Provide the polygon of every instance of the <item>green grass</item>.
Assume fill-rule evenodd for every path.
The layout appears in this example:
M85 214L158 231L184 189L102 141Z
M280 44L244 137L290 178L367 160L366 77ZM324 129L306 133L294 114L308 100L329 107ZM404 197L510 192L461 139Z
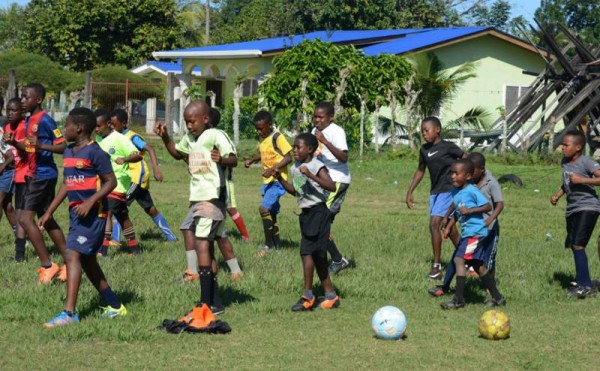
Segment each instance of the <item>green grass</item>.
M438 300L428 297L426 290L433 283L424 278L430 267L431 250L429 241L427 209L428 178L417 188L415 210L407 210L403 199L416 165L416 160L388 160L384 154L364 162L352 160L352 184L341 214L337 217L332 230L340 249L356 263L354 269L344 271L332 279L343 300L340 308L329 312L292 313L289 309L302 292L302 274L298 250L299 231L294 198L287 196L282 201L281 228L287 247L261 259L255 256L263 234L257 207L259 202L260 170L239 168L235 173L238 205L251 234L252 243L243 243L235 232L232 241L246 275L240 282L231 282L224 268L219 275L227 310L221 318L230 323L234 331L228 335L170 335L156 328L166 318L174 319L190 308L199 296L198 285L180 282L185 263L182 243L164 243L148 216L137 206L132 207L132 218L145 251L141 257L133 259L112 250L110 259L101 261L112 287L125 301L131 315L111 321L99 319L99 297L87 281L83 282L77 306L83 320L79 325L45 331L41 325L64 307L65 285L38 286L35 282L38 262L30 247L26 264L12 263L13 241L5 222L0 232L0 333L0 369L184 369L197 368L230 369L282 368L297 369L312 367L331 369L375 368L380 369L482 369L568 369L593 368L600 339L594 319L600 306L597 299L567 300L564 287L575 276L571 253L562 247L564 236L564 200L557 208L550 205L549 198L561 182L559 166L511 166L490 164L493 174L517 173L526 185L522 188L508 186L504 190L506 208L502 215L498 270L499 287L509 301L505 310L513 322L510 340L495 342L478 339L477 322L483 311L484 294L475 280L469 280L466 299L472 303L461 311L441 311ZM156 143L166 181L150 186L156 203L174 229L185 216L188 192L187 173L185 165L168 159L160 144ZM371 315L382 305L398 305L409 318L406 341L381 341L374 338L370 325ZM600 275L594 240L588 253L593 277ZM64 204L57 215L60 224L67 229L66 208ZM451 257L451 243L443 244L444 259Z

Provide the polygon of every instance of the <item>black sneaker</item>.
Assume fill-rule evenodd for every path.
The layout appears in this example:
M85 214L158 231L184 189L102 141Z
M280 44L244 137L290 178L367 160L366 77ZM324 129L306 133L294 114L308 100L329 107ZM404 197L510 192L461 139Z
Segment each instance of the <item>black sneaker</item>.
M443 273L441 268L441 264L435 263L434 262L432 269L428 275L427 276L429 279L440 280L443 278Z
M455 297L453 297L451 301L445 302L444 302L440 304L442 309L456 309L463 308L465 305L464 298L463 300L459 300Z
M312 300L305 297L303 295L291 308L292 311L304 311L311 310L315 307L316 303L316 298L313 296Z
M349 261L346 258L342 257L342 259L338 262L332 260L330 263L329 268L329 272L332 274L336 274L340 272L340 271L349 267L350 265Z
M500 298L499 300L493 299L495 298L491 298L485 302L485 306L488 307L493 307L506 306L507 303L505 298Z
M225 310L224 306L219 306L211 305L210 308L212 312L215 316L222 314L226 311Z
M447 294L449 291L449 289L442 285L436 285L436 286L429 288L428 291L429 294L434 297L440 297Z
M572 297L583 299L587 297L592 297L596 295L598 290L594 287L579 285L577 286L571 287L567 289L567 296Z

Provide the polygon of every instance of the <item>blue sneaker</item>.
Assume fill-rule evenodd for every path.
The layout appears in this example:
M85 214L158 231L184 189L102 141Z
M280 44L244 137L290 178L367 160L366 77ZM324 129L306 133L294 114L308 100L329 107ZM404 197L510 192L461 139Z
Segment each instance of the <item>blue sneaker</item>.
M46 328L52 328L67 325L74 323L79 323L79 318L77 313L74 314L74 316L69 316L67 312L68 311L63 311L58 314L51 320L43 325Z
M122 317L128 314L127 310L123 304L122 303L120 307L116 309L110 306L100 308L104 311L102 315L103 318L111 318Z

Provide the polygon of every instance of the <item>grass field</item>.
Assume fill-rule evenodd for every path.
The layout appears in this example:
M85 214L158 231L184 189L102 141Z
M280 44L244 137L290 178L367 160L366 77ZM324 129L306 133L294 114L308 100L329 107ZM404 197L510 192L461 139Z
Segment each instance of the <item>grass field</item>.
M504 191L506 208L501 217L501 234L497 273L500 289L509 301L505 311L513 321L510 340L494 342L478 338L477 326L485 297L476 280L468 280L466 300L472 304L459 311L441 311L438 299L430 298L426 291L433 283L424 278L430 267L431 250L429 241L427 209L428 178L417 188L415 210L407 210L403 199L417 162L413 160L390 160L383 154L363 162L351 161L352 184L342 211L332 229L341 250L354 261L355 266L332 278L342 300L339 310L292 313L289 308L298 299L302 288L301 264L298 253L299 231L294 198L284 197L280 224L286 247L262 259L255 256L261 241L262 229L257 207L259 202L260 170L239 168L235 174L238 205L252 236L251 243L242 243L236 231L232 232L234 246L246 275L241 281L232 282L224 268L219 275L227 310L221 317L233 327L231 335L171 335L157 329L164 318L177 319L200 298L197 284L183 284L180 277L186 265L182 243L165 243L149 218L135 205L131 213L145 253L137 259L113 250L109 259L101 261L112 287L125 300L130 316L110 321L99 319L99 297L87 280L83 283L78 305L81 324L47 331L41 325L63 309L66 288L62 285L36 286L37 259L29 247L27 263L12 263L13 239L4 220L0 232L0 334L0 369L189 369L193 367L216 369L367 369L595 369L600 338L595 316L600 308L598 299L576 300L565 297L565 288L574 277L572 253L564 248L564 200L555 208L548 201L560 182L559 166L507 166L490 163L488 167L497 175L512 173L520 175L526 185L522 189L507 185ZM174 229L185 216L188 192L187 173L184 164L169 160L160 143L156 143L166 181L152 184L151 189L157 205ZM408 317L407 338L402 341L383 341L375 339L369 323L372 315L381 305L399 306ZM600 272L594 239L587 254L594 279ZM61 206L58 221L66 229L66 205ZM444 243L443 259L451 257L452 244Z

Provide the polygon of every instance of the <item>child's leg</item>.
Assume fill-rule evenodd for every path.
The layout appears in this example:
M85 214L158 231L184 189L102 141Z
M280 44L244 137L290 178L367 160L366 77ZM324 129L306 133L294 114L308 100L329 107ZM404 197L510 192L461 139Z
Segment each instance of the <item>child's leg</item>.
M461 257L455 256L454 259L454 263L456 271L456 284L455 297L456 301L461 303L464 302L464 290L466 278L465 260Z
M227 209L228 213L238 229L243 239L247 241L251 238L250 237L242 217L238 210L232 207Z
M210 305L211 299L213 296L212 292L213 286L212 258L210 252L210 240L204 239L196 238L195 247L198 258L199 264L200 288L200 301L205 304Z
M129 218L128 211L124 211L116 215L117 219L123 228L123 233L128 245L130 254L137 255L141 253L140 247L136 238L135 229L133 224Z
M38 256L42 267L45 268L50 268L52 265L49 254L47 250L44 242L43 237L39 228L36 224L34 220L35 211L27 210L21 210L19 217L19 222L25 231L35 250Z
M438 265L441 270L441 253L442 237L440 228L443 218L439 216L431 216L430 219L430 225L429 223L430 230L434 264L438 264Z
M53 217L46 222L44 228L47 232L49 236L56 246L63 257L63 261L66 261L66 241L65 236L62 230Z
M280 229L277 218L277 215L279 211L280 207L279 202L277 202L275 210L277 210L278 211L271 210L271 217L273 221L272 237L273 239L273 247L276 248L280 247Z
M309 300L314 297L312 290L313 286L313 279L315 268L315 263L312 255L301 255L303 266L304 288L303 296Z
M15 251L15 260L19 262L24 261L25 259L26 234L24 229L18 221L21 210L16 210L16 216L17 222L16 226Z
M491 296L497 302L501 301L503 298L498 289L497 288L496 282L494 277L485 266L482 261L476 260L471 264L478 273L481 280L485 288L489 291Z
M218 237L217 242L222 255L225 261L229 268L232 275L237 275L242 272L237 259L234 252L233 247L230 241L226 235L222 237Z
M575 263L576 273L576 280L577 284L581 286L592 287L591 277L590 276L587 255L585 251L585 246L579 246L573 245L572 248Z
M198 272L198 256L195 249L195 245L196 239L193 230L182 230L183 235L184 239L184 244L186 252L187 269L191 272Z
M4 204L4 200L7 194L4 192L0 192L0 205L2 205L2 207L0 207L0 221L2 217L2 211L5 209Z
M312 256L317 273L322 284L324 289L325 297L328 299L335 297L335 292L329 273L326 256L325 257L316 254ZM332 295L333 293L333 297L327 297Z
M152 198L150 192L146 189L141 188L136 194L135 198L138 203L144 210L152 219L154 223L165 237L169 241L175 241L178 239L170 228L166 220L162 214L158 210L155 206Z
M450 287L453 278L456 273L456 267L454 261L454 259L456 255L457 250L455 249L453 253L452 257L449 263L446 268L446 271L444 276L443 285L442 285L446 292L447 291L448 291Z
M271 212L267 209L260 205L259 211L262 221L264 234L265 238L265 247L272 248L274 243L273 238L273 231L274 225Z
M97 289L103 300L105 306L117 309L121 308L122 304L118 296L114 293L109 285L103 272L97 261L96 256L90 255L92 256L81 255L81 261L82 267L91 283Z
M82 270L81 259L82 255L78 252L73 250L67 250L66 252L67 276L67 295L66 299L65 310L72 313L76 311L76 305L81 279Z
M122 228L120 224L114 216L107 220L107 224L112 224L112 240L116 242L116 243L120 243L121 240Z
M9 223L12 227L14 232L16 232L17 219L15 210L13 206L11 194L7 194L8 197L5 197L3 205L3 208L9 222Z

